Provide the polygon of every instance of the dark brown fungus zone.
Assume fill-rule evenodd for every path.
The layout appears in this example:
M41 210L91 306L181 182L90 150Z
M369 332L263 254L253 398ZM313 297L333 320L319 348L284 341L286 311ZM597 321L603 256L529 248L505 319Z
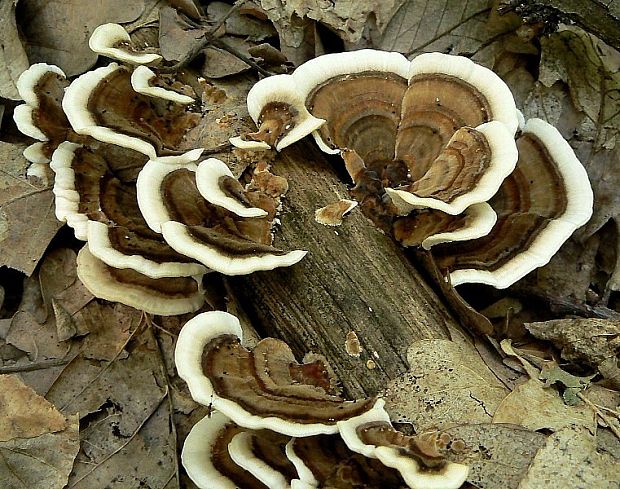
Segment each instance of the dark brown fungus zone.
M292 441L289 449L294 456L298 458L312 475L314 487L328 487L336 489L398 489L403 487L404 483L397 470L384 466L379 460L366 457L349 449L341 438L337 435L319 435L311 437L296 438ZM299 470L303 479L303 470Z
M154 159L157 155L178 154L185 133L197 124L201 114L188 111L184 105L140 94L133 89L131 82L131 71L124 67L113 63L107 66L85 73L71 83L67 89L63 101L63 109L74 130L79 134L88 135L101 141L136 150Z

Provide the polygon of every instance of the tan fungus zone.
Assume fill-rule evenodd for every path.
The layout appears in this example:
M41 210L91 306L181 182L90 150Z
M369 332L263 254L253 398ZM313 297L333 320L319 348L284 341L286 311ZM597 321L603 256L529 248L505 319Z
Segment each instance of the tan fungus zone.
M388 447L397 448L401 456L407 456L416 460L420 465L420 470L441 473L446 465L446 460L438 450L440 444L445 442L433 434L419 437L408 436L394 429L389 423L383 422L373 422L358 427L357 430L358 435L364 444L382 447Z
M456 215L450 215L440 211L432 209L428 209L412 213L402 218L398 218L394 221L393 230L394 237L404 246L409 247L421 246L422 243L427 237L446 232L453 232L468 226L472 218L466 214Z
M543 143L534 134L526 133L517 139L519 158L515 169L511 175L504 180L498 192L489 202L498 216L498 221L487 236L454 245L446 244L433 247L433 254L440 269L454 270L471 268L493 270L497 269L509 261L517 250L527 249L530 245L552 220L562 215L566 210L567 202L562 178Z
M210 341L204 348L202 360L202 369L204 374L210 381L216 394L220 397L234 401L251 414L263 417L272 416L302 424L322 423L328 425L359 415L371 408L374 403L373 398L356 401L346 401L326 390L331 385L325 368L316 362L312 364L298 364L286 343L273 339L261 340L252 352L241 346L238 338L231 335L222 335Z
M271 246L271 227L276 211L276 204L274 199L259 191L245 192L245 197L252 207L260 207L269 213L266 218L242 218L227 210L211 204L204 200L197 189L194 172L186 169L180 169L167 174L162 183L161 190L167 210L172 220L185 224L189 229L190 234L198 241L217 248L224 255L229 257L248 255L259 256L265 254L284 254L285 252Z
M293 451L304 463L312 473L321 487L327 487L337 489L355 489L361 487L376 489L394 489L403 487L405 485L397 470L384 466L379 460L367 458L349 449L339 435L318 435L313 437L296 438L293 443Z
M134 175L145 163L145 156L125 149L121 155L107 154L108 145L104 145L97 152L86 148L77 148L71 165L75 175L74 186L80 197L77 211L87 215L89 219L107 224L109 237L112 247L125 255L139 255L158 263L171 262L187 263L193 261L187 257L176 252L165 243L161 235L151 230L146 223L138 207ZM123 181L128 176L131 180ZM122 162L117 166L116 161Z
M245 138L255 141L263 141L273 147L289 132L295 127L294 118L298 115L298 111L289 104L282 102L269 102L261 111L258 121L259 128L257 132L247 134Z
M92 115L97 125L107 127L117 132L139 138L152 144L160 155L168 154L177 152L185 134L199 122L200 114L188 112L184 106L167 101L141 95L134 91L131 85L131 72L127 69L122 67L115 70L101 81L90 95L87 108Z

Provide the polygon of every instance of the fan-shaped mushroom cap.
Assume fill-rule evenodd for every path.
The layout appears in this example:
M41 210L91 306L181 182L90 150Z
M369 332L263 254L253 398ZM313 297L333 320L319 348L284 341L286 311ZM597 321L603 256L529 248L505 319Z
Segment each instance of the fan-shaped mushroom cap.
M305 256L306 251L298 250L287 252L271 246L271 225L275 212L274 199L258 192L255 196L248 194L244 198L252 200L259 205L273 208L266 218L242 218L226 208L233 206L237 212L258 213L254 204L242 211L242 203L235 207L229 200L221 200L222 195L210 195L208 181L202 192L227 206L222 207L211 204L199 193L195 174L197 167L194 163L162 163L161 159L149 161L141 172L137 181L138 200L142 213L152 229L161 231L166 242L179 253L194 259L211 269L228 275L237 275L293 265ZM221 173L221 165L204 164L202 177L208 180L208 173L215 170ZM243 191L239 187L234 191L241 195Z
M131 268L142 274L152 278L201 275L207 271L205 267L176 252L166 244L162 237L149 229L138 208L134 179L135 172L145 163L142 155L114 148L106 147L95 150L70 142L64 142L54 151L51 166L56 175L54 186L57 218L72 227L78 239L87 240L91 253L108 265L115 268Z
M98 26L93 32L89 40L89 46L92 51L126 63L139 65L155 63L163 59L159 54L151 53L141 53L132 46L130 37L126 30L119 24L109 23Z
M545 265L576 229L587 222L592 213L593 197L587 173L569 145L554 127L539 119L530 119L525 126L522 135L518 138L519 158L516 169L505 181L497 194L490 202L498 216L498 221L489 235L454 247L447 244L434 248L438 265L443 269L449 269L451 282L455 285L470 282L484 283L499 288L507 287L536 268Z
M69 125L61 107L65 87L69 84L63 71L56 66L43 63L38 63L31 66L21 74L16 84L20 95L26 103L16 107L14 111L14 119L19 131L42 142L29 146L24 152L24 157L33 163L48 163L52 153L58 144L66 139Z
M157 74L145 66L137 66L133 71L131 77L131 84L134 90L137 92L147 96L168 100L182 104L190 104L194 102L193 98L189 96L154 84L157 79Z
M474 129L465 127L456 131L446 146L431 164L426 174L403 190L389 188L385 189L398 207L423 208L437 209L452 215L460 214L470 205L486 201L494 195L505 178L514 170L518 156L517 149L511 134L502 123L493 121L481 125Z
M110 267L92 255L85 245L78 254L77 263L77 274L81 281L94 296L113 302L119 302L146 312L159 315L176 315L196 311L204 304L204 297L201 286L201 277L182 277L153 279L130 269L118 269Z
M187 112L184 107L166 103L166 110L161 116L155 108L156 99L138 94L131 86L130 73L128 69L115 63L85 73L72 82L66 91L62 106L71 125L78 134L88 135L100 141L135 150L152 158L156 157L158 153L175 152L185 133L195 125L200 115Z
M237 465L230 457L228 447L230 441L235 435L244 431L236 425L228 418L220 412L214 411L197 423L196 423L186 438L182 451L181 457L183 465L192 481L201 489L237 489L241 487L246 488L267 489L262 483L248 472Z
M415 438L406 436L393 429L389 417L383 408L384 404L380 398L374 408L359 416L338 423L340 434L348 448L367 457L379 459L384 465L396 469L410 488L415 489L458 489L466 479L469 471L467 466L446 461L438 452L428 449Z
M407 216L396 220L394 224L394 237L404 246L422 246L426 251L437 244L461 241L467 241L485 236L491 231L497 220L497 215L491 206L485 202L469 206L461 215L454 216L435 210L427 210L414 212Z
M291 436L304 436L337 432L337 421L355 416L369 409L374 400L346 401L331 393L330 382L321 363L297 364L288 346L281 341L270 339L261 341L252 352L240 346L241 327L236 317L219 311L200 314L187 322L179 335L175 355L175 360L179 376L187 382L194 400L202 404L211 405L224 413L241 426L254 429L267 429Z
M226 164L220 160L214 158L210 158L201 162L196 169L196 179L197 187L201 195L210 203L224 208L241 217L265 217L268 213L264 209L253 207L243 193L243 188Z

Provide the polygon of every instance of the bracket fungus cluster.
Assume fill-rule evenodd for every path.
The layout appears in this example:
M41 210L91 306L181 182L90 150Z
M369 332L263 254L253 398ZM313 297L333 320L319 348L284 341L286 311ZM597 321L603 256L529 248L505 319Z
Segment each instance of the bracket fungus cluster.
M89 45L99 53L137 66L128 66L112 63L81 75L70 83L58 67L37 63L23 73L18 82L18 90L26 103L15 108L14 118L19 130L39 141L26 149L24 155L32 163L31 173L39 176L53 170L56 217L73 228L76 238L88 242L78 255L78 276L96 297L126 304L154 314L173 315L196 311L205 303L202 288L203 276L211 270L233 275L295 264L305 255L303 251L286 252L273 247L271 231L281 196L287 189L285 182L264 187L265 174L276 180L264 167L245 188L222 161L212 158L201 158L203 149L183 150L185 133L197 124L201 116L191 97L142 64L155 62L161 57L137 52L123 28L110 23L96 29Z
M302 64L292 74L270 77L257 82L248 94L248 109L259 130L230 140L236 147L257 149L271 147L280 150L311 133L324 153L340 154L354 185L351 192L365 214L404 245L432 249L439 267L448 273L453 285L476 281L504 289L549 260L567 238L591 217L593 197L587 174L570 147L555 128L540 119L524 121L506 84L495 73L463 57L434 53L423 54L410 61L398 53L364 50L325 55Z
M448 442L440 437L407 437L392 427L382 399L370 398L353 401L344 400L335 391L334 382L322 360L298 364L286 343L272 338L262 339L251 351L243 347L241 327L236 317L224 312L213 311L197 315L182 327L176 346L175 359L178 373L187 383L194 400L213 409L211 414L195 425L184 445L182 459L191 478L201 488L258 488L378 487L445 488L459 488L467 477L469 467L445 460L440 451Z

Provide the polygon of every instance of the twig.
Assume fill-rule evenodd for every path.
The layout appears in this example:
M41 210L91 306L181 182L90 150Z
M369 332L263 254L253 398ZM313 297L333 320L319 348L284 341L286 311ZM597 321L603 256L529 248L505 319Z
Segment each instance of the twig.
M70 357L66 357L58 359L44 360L24 365L4 366L0 366L0 374L7 374L33 371L45 369L53 367L65 365L72 362L79 354L78 352Z
M155 324L148 315L145 315L145 319L149 330L156 345L159 358L161 371L166 383L166 391L171 394L172 391L172 387L166 366L163 350L159 339L154 331ZM169 420L171 432L174 440L174 450L175 470L177 485L180 489L180 470L178 452L178 436L174 419L174 408L172 396L168 394L168 404L170 415Z
M159 71L164 73L177 71L185 67L207 46L212 43L215 39L216 32L223 26L227 19L241 7L245 2L245 0L237 0L221 19L208 31L203 34L201 40L185 55L183 59L179 61L175 64L169 67L163 67L159 68Z
M229 45L223 41L219 39L213 39L212 45L224 50L228 52L255 69L260 73L267 77L273 75L273 73L263 68L235 48Z
M595 413L597 415L604 421L619 440L620 440L620 431L614 424L613 420L608 417L599 407L587 398L582 392L578 392L577 396L589 406Z
M162 396L151 411L145 418L136 428L130 436L125 442L99 462L90 470L81 477L72 483L69 487L73 487L79 483L93 472L100 466L122 450L131 442L144 426L149 421L159 408L169 394L167 387L166 390Z

